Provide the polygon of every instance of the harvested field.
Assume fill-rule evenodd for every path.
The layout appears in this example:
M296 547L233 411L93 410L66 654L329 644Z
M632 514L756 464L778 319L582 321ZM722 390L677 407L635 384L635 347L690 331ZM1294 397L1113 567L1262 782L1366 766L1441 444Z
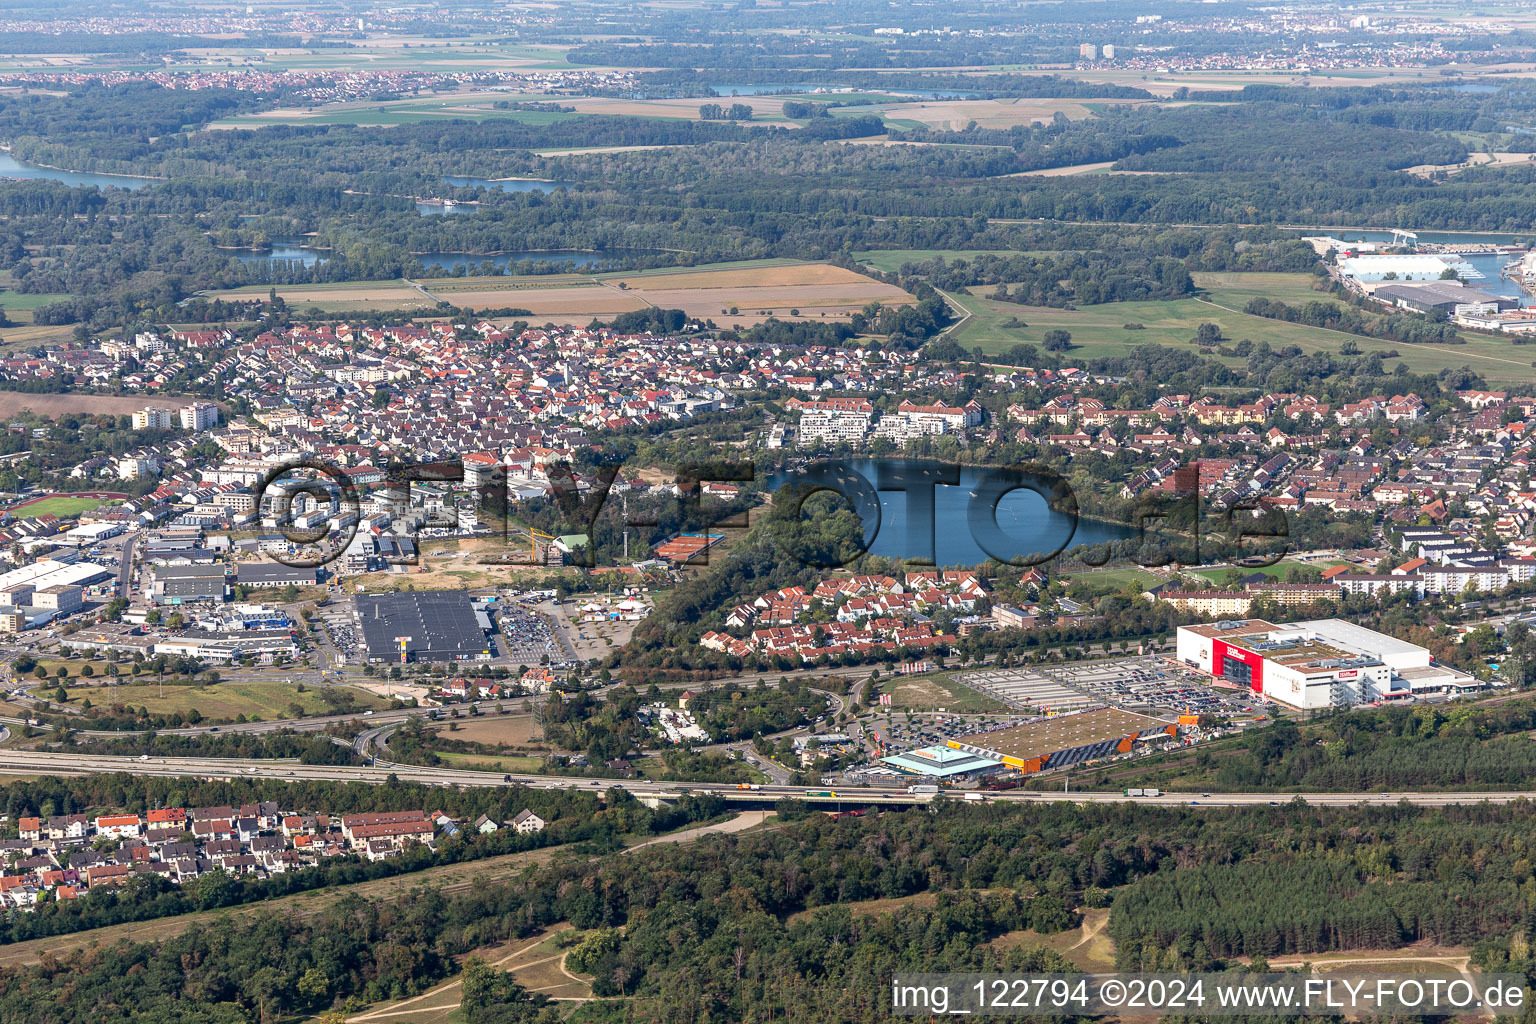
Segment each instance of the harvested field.
M535 742L537 736L542 746L542 736L530 715L510 715L506 716L484 716L456 723L459 728L449 733L445 724L434 730L447 738L469 742L513 746L525 746Z
M679 308L694 316L720 318L723 314L735 321L752 322L765 318L763 313L783 319L814 319L850 316L872 301L900 305L914 301L908 293L849 270L825 264L796 264L780 266L713 271L696 271L658 276L619 278L632 293L661 308ZM737 314L721 313L732 308L739 310Z
M439 299L471 309L523 308L540 321L584 325L596 318L652 307L681 309L698 317L730 317L730 323L752 324L769 317L810 320L850 316L871 301L901 305L914 301L907 292L848 270L826 264L771 260L692 268L594 276L446 278L422 280L419 287L400 280L280 287L277 294L298 310L314 305L337 314L372 309L405 311L427 309ZM247 288L209 294L222 298L265 296L264 288ZM721 313L734 307L738 314Z
M973 746L1020 758L1031 758L1074 747L1124 737L1166 724L1156 719L1111 708L1103 708L1079 714L1052 717L1040 722L966 738L966 742Z
M193 401L193 398L178 398L164 395L120 396L72 394L32 394L10 391L0 391L0 416L9 416L28 410L40 415L56 416L68 414L102 414L117 415L128 414L152 405L163 406Z
M1049 177L1072 176L1104 171L1113 166L1114 161L1103 161L1099 162L1056 167L1030 171L1020 172L1007 176L1012 177Z
M599 284L588 283L557 287L514 289L485 289L470 287L462 290L434 289L433 294L458 306L469 308L496 308L509 306L527 309L537 318L585 324L595 315L611 315L645 308L648 304L642 297Z
M460 279L443 286L431 286L432 294L458 305L471 308L519 307L529 309L534 317L584 325L595 315L607 315L650 307L685 310L689 315L705 318L729 317L732 323L755 323L769 316L807 320L850 316L874 300L888 305L911 303L913 297L900 289L830 264L791 263L739 266L728 269L691 268L672 271L604 276L599 283L523 288L492 281L467 284ZM722 312L735 307L737 314Z
M1019 99L964 99L929 101L893 105L882 111L888 120L921 122L937 129L962 130L973 121L981 128L1004 129L1016 126L1049 122L1058 111L1073 120L1082 120L1094 115L1087 102L1071 99L1023 98ZM1100 99L1091 102L1097 104L1134 103L1138 101Z

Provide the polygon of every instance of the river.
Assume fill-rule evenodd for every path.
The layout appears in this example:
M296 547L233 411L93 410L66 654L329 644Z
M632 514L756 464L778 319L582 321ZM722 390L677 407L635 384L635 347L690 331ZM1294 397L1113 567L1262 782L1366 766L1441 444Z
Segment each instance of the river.
M71 186L95 186L105 188L111 187L137 189L158 179L123 175L100 174L68 171L20 162L8 153L0 152L0 178L40 179L55 180Z
M869 552L878 556L926 559L931 542L936 564L943 566L975 566L990 557L967 526L973 492L981 492L1000 471L989 467L960 466L958 485L934 486L934 524L931 541L925 534L922 515L908 516L908 496L897 491L878 491L880 511L877 525L865 514L866 542L876 530ZM1052 510L1038 492L1023 487L1005 493L997 505L997 523L1006 549L993 553L1014 557L1133 538L1137 533L1129 526L1076 517ZM938 469L943 463L900 458L877 461L897 473ZM842 463L872 485L880 478L876 459L855 459ZM764 484L771 492L789 480L793 474L777 473L765 477Z

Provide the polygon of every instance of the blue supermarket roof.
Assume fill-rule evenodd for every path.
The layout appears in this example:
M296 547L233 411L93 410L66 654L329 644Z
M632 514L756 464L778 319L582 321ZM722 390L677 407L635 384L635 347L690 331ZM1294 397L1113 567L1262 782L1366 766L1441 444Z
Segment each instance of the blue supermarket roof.
M880 758L881 763L904 773L939 778L946 778L988 770L1003 766L1001 762L967 752L945 747L932 746Z

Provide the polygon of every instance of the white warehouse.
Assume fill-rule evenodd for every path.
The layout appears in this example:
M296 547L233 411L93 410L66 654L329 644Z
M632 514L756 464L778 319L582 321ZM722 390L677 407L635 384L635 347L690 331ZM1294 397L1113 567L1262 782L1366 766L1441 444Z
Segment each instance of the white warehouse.
M1476 679L1449 667L1435 664L1429 650L1336 618L1277 625L1257 618L1178 627L1176 655L1182 663L1292 707L1311 709L1397 699L1416 694L1476 689Z

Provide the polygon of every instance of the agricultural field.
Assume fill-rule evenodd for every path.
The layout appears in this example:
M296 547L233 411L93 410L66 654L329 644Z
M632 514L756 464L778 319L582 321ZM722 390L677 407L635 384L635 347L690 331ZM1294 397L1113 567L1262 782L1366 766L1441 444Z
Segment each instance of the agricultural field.
M898 288L830 264L771 260L595 275L462 277L430 279L415 283L384 281L278 287L278 294L291 306L304 309L314 306L331 313L352 313L367 309L392 310L427 310L441 299L466 308L489 309L508 307L526 309L540 322L585 325L593 319L651 307L681 309L691 315L732 324L752 325L771 316L783 319L847 319L871 302L899 305L913 302L912 296ZM211 294L223 298L266 294L265 286L254 286Z
M909 100L890 104L857 108L861 111L881 114L887 122L898 127L921 125L943 130L962 130L972 123L983 129L1007 129L1017 126L1050 122L1058 112L1075 121L1094 116L1093 106L1135 105L1147 101L1104 99L1089 101L1073 99L1040 98L969 99L957 98L914 102Z
M457 721L456 728L450 731L447 725L441 725L433 730L447 738L476 743L491 744L509 747L522 747L534 744L542 746L542 734L531 715L500 715L485 712L481 717ZM511 707L521 703L520 699L506 701Z
M203 686L167 685L162 689L157 683L142 683L142 675L140 685L94 686L72 686L68 691L72 704L89 698L95 706L107 706L118 703L147 708L150 714L185 714L195 709L206 719L233 719L243 714L247 719L278 720L293 717L291 706L297 704L303 717L332 711L331 705L322 699L319 688L310 685L300 694L297 685L278 681L224 681ZM354 687L346 687L345 691L353 696L358 711L390 707L393 703L382 697Z
M165 406L196 400L190 397L161 395L123 396L80 394L33 394L24 392L0 390L0 417L12 416L25 411L54 417L72 414L81 415L125 415L150 406Z
M1344 341L1353 341L1364 353L1379 350L1398 353L1384 361L1389 370L1400 361L1415 373L1434 373L1448 366L1466 366L1493 382L1529 379L1532 361L1522 349L1502 339L1469 335L1466 345L1437 345L1390 342L1249 315L1241 311L1248 299L1260 293L1289 303L1329 299L1310 290L1311 277L1297 274L1196 274L1195 283L1204 290L1203 297L1179 300L1106 303L1067 310L994 301L989 287L970 295L947 294L950 301L969 315L948 334L961 346L993 355L1019 343L1041 344L1045 331L1060 329L1070 332L1072 347L1064 356L1070 360L1123 355L1135 347L1148 344L1190 348L1198 325L1209 321L1220 327L1228 345L1244 338L1278 347L1294 344L1307 352L1338 353ZM1014 317L1028 325L1023 327L1003 326ZM1242 361L1232 356L1225 360L1234 366Z

